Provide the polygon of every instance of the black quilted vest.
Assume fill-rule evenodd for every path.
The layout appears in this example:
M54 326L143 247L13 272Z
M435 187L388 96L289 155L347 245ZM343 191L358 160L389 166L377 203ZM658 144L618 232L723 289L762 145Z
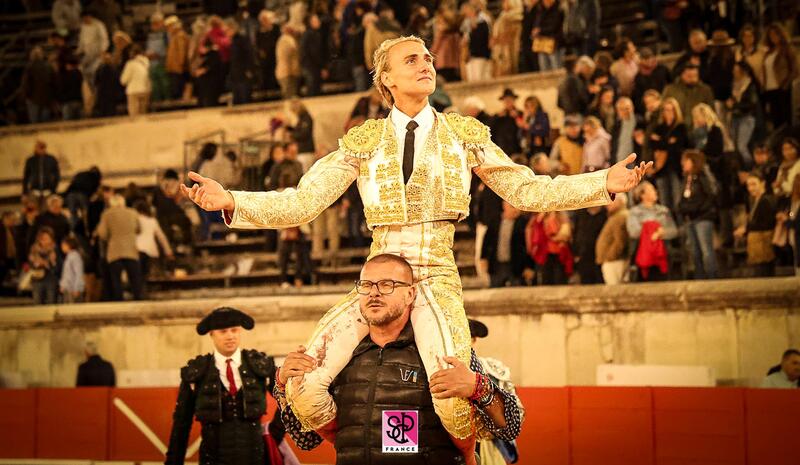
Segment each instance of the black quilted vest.
M450 439L434 410L426 372L416 347L412 327L409 321L397 340L381 348L367 336L355 350L349 363L335 379L331 389L337 408L338 429L335 444L337 465L395 465L416 464L446 465L463 463L463 458ZM383 453L381 425L383 410L418 410L419 425L419 450L416 454Z

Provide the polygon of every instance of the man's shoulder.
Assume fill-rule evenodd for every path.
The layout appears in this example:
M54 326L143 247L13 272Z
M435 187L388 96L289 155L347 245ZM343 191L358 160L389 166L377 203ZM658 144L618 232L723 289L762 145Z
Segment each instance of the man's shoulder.
M186 365L181 368L181 380L188 382L196 382L205 374L209 366L213 364L213 355L209 353L208 354L200 355L188 361Z
M246 349L242 349L242 357L248 364L252 370L257 376L264 377L269 377L273 375L275 370L275 364L273 358L262 352L256 350Z
M455 134L461 142L471 145L482 145L490 142L490 130L488 126L473 117L461 115L454 112L444 114L444 118L449 127Z
M349 129L340 142L340 148L348 154L357 158L364 158L370 154L377 148L383 133L386 118L376 118L374 119L368 119L362 123Z

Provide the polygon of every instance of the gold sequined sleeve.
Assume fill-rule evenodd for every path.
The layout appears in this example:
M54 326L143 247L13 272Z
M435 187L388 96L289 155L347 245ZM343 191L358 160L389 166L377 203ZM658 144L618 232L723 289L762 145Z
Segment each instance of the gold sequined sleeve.
M525 211L540 212L569 210L606 205L612 201L606 186L608 169L584 174L551 178L545 175L535 175L533 171L526 166L516 164L498 147L492 142L481 148L476 149L476 165L473 172L480 177L484 183L501 197L518 209Z
M228 227L242 229L273 228L284 228L301 225L310 222L337 200L357 177L359 160L344 154L341 150L337 150L316 162L301 179L297 187L281 191L257 192L231 191L236 205L232 214L226 213L223 216Z

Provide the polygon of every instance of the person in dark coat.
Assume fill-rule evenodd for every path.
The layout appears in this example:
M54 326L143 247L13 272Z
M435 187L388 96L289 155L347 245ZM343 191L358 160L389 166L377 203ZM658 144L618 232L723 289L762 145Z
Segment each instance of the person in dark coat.
M116 387L116 382L115 369L111 363L101 358L98 352L96 344L90 341L86 343L85 348L86 361L80 364L77 375L76 384L77 387Z
M637 114L644 115L646 111L644 100L644 94L647 90L652 89L660 92L672 81L668 68L659 62L657 57L649 47L642 47L640 50L640 57L639 70L634 79L633 91L631 95Z
M684 176L684 180L681 198L677 206L678 215L684 219L687 231L687 249L691 250L694 263L694 279L713 279L717 277L717 262L713 242L713 235L714 223L717 217L716 200L716 189L705 173L705 157L702 152L695 150L687 150L683 155L681 161Z
M500 98L503 102L504 108L497 114L493 117L490 125L492 141L500 147L504 152L510 156L522 152L519 135L520 125L524 123L522 120L523 114L520 110L516 108L515 103L518 97L511 88L506 88Z
M469 366L452 357L444 357L443 361L453 367L427 376L416 344L410 316L416 294L410 265L401 256L382 254L371 258L363 268L355 290L359 293L361 314L368 324L369 333L356 347L352 358L331 384L332 395L337 406L338 416L321 430L303 433L299 422L285 400L285 386L292 378L310 372L317 366L314 358L305 354L304 347L289 354L279 372L274 392L287 431L302 450L314 449L325 439L332 442L336 451L336 464L343 465L386 462L388 456L382 453L380 429L387 427L395 420L404 420L404 427L412 416L418 420L406 430L409 439L416 437L420 439L411 453L391 454L393 464L433 464L437 465L476 464L469 448L460 449L454 444L433 409L433 398L444 399L459 397L470 400L489 431L494 437L510 441L518 436L521 423L521 411L515 395L499 387L490 379L473 351ZM378 413L379 409L385 412L398 411L396 416ZM402 444L412 445L403 433Z
M488 227L483 242L482 257L488 260L488 272L490 276L490 287L497 287L521 285L523 281L523 275L526 269L532 272L535 268L535 264L526 250L525 237L525 231L529 216L503 200L502 205L502 215L499 222L495 222Z
M55 101L54 91L56 86L56 74L51 65L46 61L42 48L37 46L32 49L30 55L30 61L26 67L21 81L21 91L26 101L29 123L36 123L47 122L51 120L51 111Z
M33 194L40 198L56 193L60 179L60 174L59 163L55 157L47 153L47 148L46 143L40 140L35 143L34 152L26 161L23 176L23 194Z
M71 229L74 233L78 227L79 222L86 218L89 205L89 201L92 196L98 189L101 183L102 175L98 167L94 166L88 170L77 173L73 178L68 187L65 193L65 203L67 208L70 212L70 223Z
M306 88L306 96L310 97L320 95L323 74L327 72L325 69L325 50L323 37L321 33L321 23L320 19L315 13L308 17L305 31L303 33L300 40L300 52L301 66Z
M607 210L603 207L593 207L579 210L575 213L573 239L575 259L576 263L575 267L580 277L581 284L599 284L604 282L600 266L596 262L596 241L607 220Z
M29 236L28 243L32 243L40 229L44 227L50 227L54 233L54 239L56 244L60 244L63 239L70 233L70 224L63 212L63 200L61 196L56 195L52 195L46 199L46 210L38 215L35 220Z
M582 56L576 61L569 59L566 64L567 74L565 78L559 84L557 106L562 109L566 115L573 114L585 114L592 100L592 96L588 89L589 81L595 69L595 63L589 56Z
M265 454L265 441L262 435L261 417L266 414L266 393L272 390L275 380L275 366L273 358L261 352L241 348L242 331L254 328L254 320L242 311L223 306L214 310L198 323L196 330L200 336L209 334L214 346L214 351L192 359L181 370L181 379L165 463L167 465L183 465L194 418L201 423L201 441L198 461L202 465L259 465L270 464L269 454ZM284 432L280 419L276 417L269 425L268 429L272 442L267 439L267 447L272 448L283 440Z
M252 100L252 85L255 79L256 73L255 53L249 39L244 32L235 21L229 22L230 33L232 37L230 50L229 73L228 77L232 92L234 105L250 103Z
M121 101L120 96L124 94L124 89L120 83L120 77L119 70L112 64L112 55L105 51L102 55L102 61L95 74L95 85L96 99L95 108L96 116L105 117L115 116L117 103Z
M275 76L276 58L276 46L280 33L280 27L274 24L274 13L268 10L263 10L258 14L259 28L256 32L255 40L255 44L259 67L261 72L260 81L262 90L278 90L279 86Z

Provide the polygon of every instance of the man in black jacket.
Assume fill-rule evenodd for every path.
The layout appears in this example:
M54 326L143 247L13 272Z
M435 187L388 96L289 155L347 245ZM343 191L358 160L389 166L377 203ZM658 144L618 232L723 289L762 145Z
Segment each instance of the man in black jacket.
M40 140L35 142L34 153L26 161L24 169L23 180L23 194L32 194L41 199L45 198L49 195L56 193L60 178L59 163L55 157L47 153L47 148L46 143Z
M508 285L516 286L522 284L524 275L532 276L535 264L526 250L525 231L529 216L514 207L506 201L502 201L500 220L488 225L482 248L482 258L488 261L488 269L491 287L502 287Z
M284 388L289 379L311 372L317 365L314 358L304 354L305 348L289 354L278 374L275 392L287 430L300 448L308 450L317 447L324 438L334 443L338 465L361 464L432 464L439 465L475 463L473 456L465 458L442 425L433 408L433 397L444 399L459 397L472 399L476 407L478 434L513 440L519 433L521 422L521 410L514 395L498 388L484 373L473 351L469 368L454 357L444 357L443 362L450 365L428 377L420 357L411 323L411 312L416 293L411 266L400 256L381 254L370 259L364 267L356 284L362 316L369 325L369 333L356 348L350 361L333 381L331 391L337 405L338 417L324 431L303 433L299 422L286 402Z
M78 369L76 384L77 387L86 387L97 386L116 387L116 382L115 371L113 365L109 362L101 358L98 354L96 343L90 341L85 344L85 353L87 360L80 365Z
M184 464L188 440L194 417L201 423L201 442L198 462L203 465L265 465L264 441L260 419L266 412L266 392L273 388L275 369L273 358L257 351L240 349L241 329L251 330L254 326L253 318L238 310L224 307L215 310L205 317L196 327L198 335L210 334L215 348L214 352L196 357L181 369L181 382L173 418L173 424L165 464ZM280 420L276 419L269 424L269 433L277 444L282 440L284 433Z

